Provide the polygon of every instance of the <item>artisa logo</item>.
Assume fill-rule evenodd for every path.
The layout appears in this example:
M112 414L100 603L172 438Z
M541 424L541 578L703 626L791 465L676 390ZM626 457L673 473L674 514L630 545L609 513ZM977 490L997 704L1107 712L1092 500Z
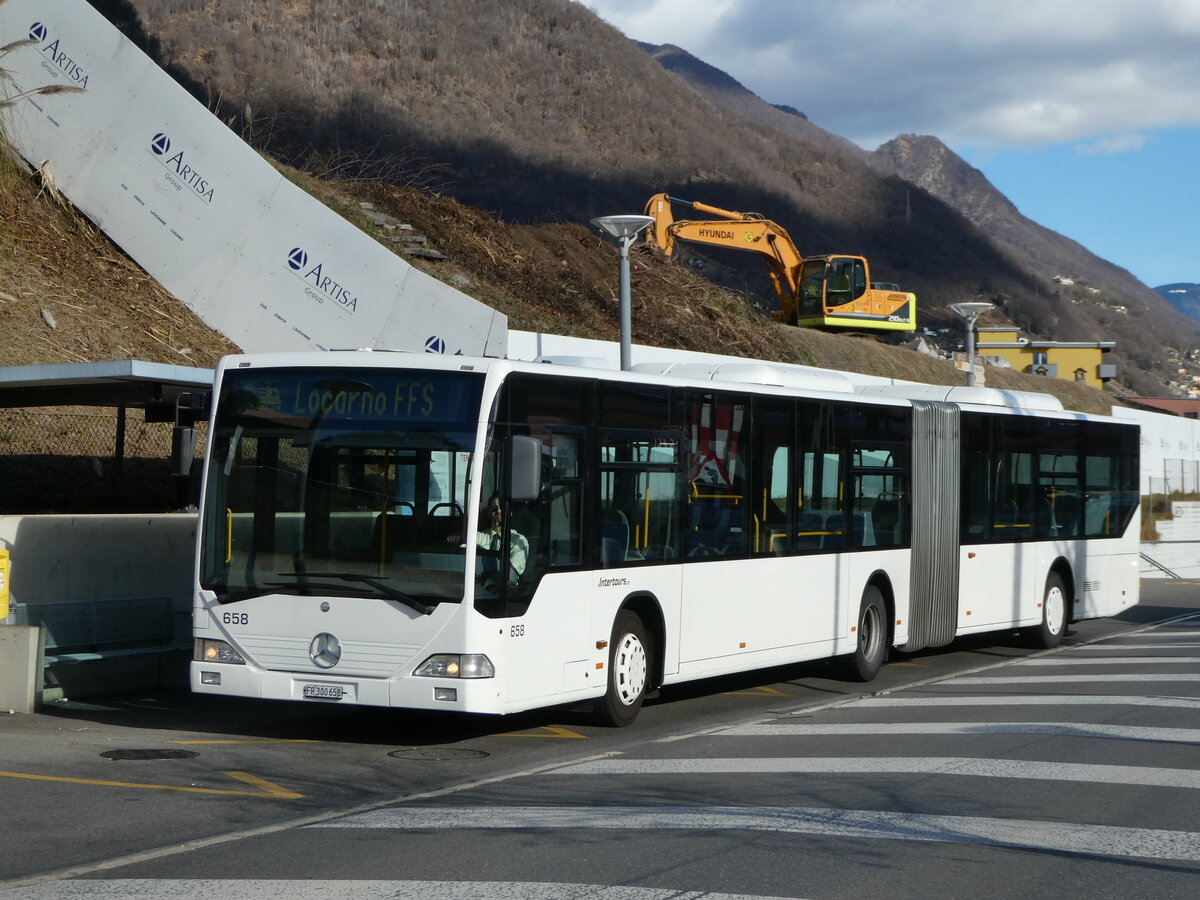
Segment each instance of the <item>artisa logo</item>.
M171 154L171 139L164 133L156 133L150 143L149 148L163 166L178 178L177 185L181 183L189 188L199 197L209 203L213 203L214 191L211 182L187 161L183 149Z
M49 31L43 23L34 22L29 29L29 38L40 45L40 52L63 74L73 82L76 87L87 88L89 77L81 65L74 60L60 44L60 39L49 40Z
M287 266L310 286L305 292L322 303L325 298L333 300L343 309L352 313L357 311L358 298L351 290L326 273L323 263L319 262L309 269L309 256L304 249L297 247L291 250L287 257Z

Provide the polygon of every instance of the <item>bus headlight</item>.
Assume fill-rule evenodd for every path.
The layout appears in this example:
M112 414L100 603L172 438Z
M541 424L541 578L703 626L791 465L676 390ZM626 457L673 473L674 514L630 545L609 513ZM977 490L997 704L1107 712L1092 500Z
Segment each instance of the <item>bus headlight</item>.
M423 662L414 672L416 676L462 678L490 678L495 676L494 666L486 656L481 654L436 654Z
M220 640L204 639L195 639L193 659L197 661L216 663L245 664L243 657L228 643Z

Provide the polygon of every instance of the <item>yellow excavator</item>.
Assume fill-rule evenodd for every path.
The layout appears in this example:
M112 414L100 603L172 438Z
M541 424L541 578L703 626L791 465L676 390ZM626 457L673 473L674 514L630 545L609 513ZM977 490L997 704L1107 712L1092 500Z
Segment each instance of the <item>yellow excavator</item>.
M780 304L783 322L793 325L843 330L866 330L915 331L916 323L916 295L902 291L895 285L872 285L867 260L862 256L840 255L802 257L785 229L757 214L732 211L659 193L649 199L645 212L654 219L652 239L668 257L674 252L677 240L752 252L761 256L768 265L769 274ZM675 221L671 204L683 205L710 218Z

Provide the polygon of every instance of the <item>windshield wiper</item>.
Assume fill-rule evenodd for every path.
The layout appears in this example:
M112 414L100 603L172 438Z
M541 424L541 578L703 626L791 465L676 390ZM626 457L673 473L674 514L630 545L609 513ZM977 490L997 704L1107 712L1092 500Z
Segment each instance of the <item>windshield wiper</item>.
M242 601L248 599L273 593L271 589L264 587L251 586L233 587L223 583L201 585L205 590L209 590L216 594L219 602L223 604Z
M352 582L357 581L377 589L391 599L397 600L424 615L430 615L436 609L436 605L427 604L400 590L382 583L381 579L356 573L346 572L301 572L297 573L279 572L277 576L297 579L303 581L310 579L335 579ZM310 588L321 588L321 584L305 584ZM284 584L282 581L273 584Z

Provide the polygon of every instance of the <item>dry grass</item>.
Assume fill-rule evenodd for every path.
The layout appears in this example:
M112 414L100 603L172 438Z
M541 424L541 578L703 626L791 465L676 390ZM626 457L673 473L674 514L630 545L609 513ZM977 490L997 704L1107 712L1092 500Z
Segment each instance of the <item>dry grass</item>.
M131 359L211 367L221 355L237 350L234 344L211 330L158 284L35 173L0 154L0 354L7 365Z

